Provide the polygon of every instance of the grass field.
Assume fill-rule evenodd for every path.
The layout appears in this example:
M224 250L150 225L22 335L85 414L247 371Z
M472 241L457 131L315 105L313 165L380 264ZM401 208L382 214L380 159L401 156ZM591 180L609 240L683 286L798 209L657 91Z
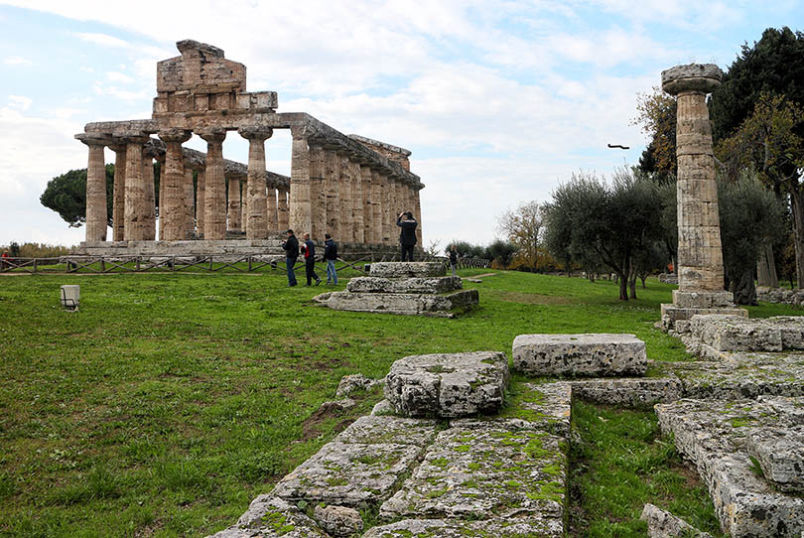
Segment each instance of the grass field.
M313 305L309 299L327 288L288 288L281 271L259 274L161 274L0 276L0 373L0 536L203 536L232 524L254 496L263 492L379 399L380 393L365 394L357 407L341 414L315 414L322 402L333 399L340 376L355 373L382 378L393 361L408 354L486 350L509 351L516 334L543 332L631 332L646 341L649 359L689 360L680 343L655 329L660 302L669 302L671 287L651 281L637 301L618 302L616 284L503 271L479 284L481 308L457 320L337 312ZM671 446L658 437L653 415L585 407L577 410L583 443L573 453L578 470L573 473L573 527L579 535L612 536L645 535L637 513L657 490L632 488L614 473L630 476L662 470L683 477L664 480L660 495L711 528L711 508L699 488L685 472ZM65 313L57 303L60 284L81 284L81 307L78 313ZM751 316L792 313L788 307L764 306L752 309ZM649 462L628 464L627 456L641 450L658 452ZM622 469L602 459L608 443L615 458L621 454ZM621 437L622 431L639 430L620 447L613 439ZM488 270L466 270L464 276Z

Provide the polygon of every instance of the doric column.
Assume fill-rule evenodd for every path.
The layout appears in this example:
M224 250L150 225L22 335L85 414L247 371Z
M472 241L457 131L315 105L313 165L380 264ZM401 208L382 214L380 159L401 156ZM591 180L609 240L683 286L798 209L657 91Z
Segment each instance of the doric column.
M376 169L372 169L371 199L372 217L372 224L373 228L372 241L375 244L382 244L383 240L383 217L382 188L382 177L380 171Z
M340 171L340 159L337 153L331 149L325 152L324 166L325 164L324 179L324 183L326 191L326 228L329 233L339 241L343 240L340 235L340 214L339 193Z
M418 225L416 231L417 242L420 247L424 248L422 236L422 217L421 212L420 193L420 189L418 185L412 187L413 205L414 209L413 209Z
M184 213L185 217L184 232L184 238L189 239L193 237L195 233L195 206L194 193L195 193L193 177L193 170L189 168L185 167L184 189L184 194L183 198L184 202Z
M113 241L122 241L124 236L125 185L126 155L126 144L117 144L109 147L115 152L115 165L113 195L112 229L113 231Z
M267 188L266 209L266 213L267 233L269 236L278 232L278 214L277 192L275 188L270 186Z
M271 137L273 132L271 128L254 126L240 128L238 131L241 136L249 140L249 154L248 169L247 192L246 192L248 211L246 223L246 235L248 239L264 239L268 237L268 232L266 188L266 169L265 140Z
M144 239L151 241L156 239L156 201L154 163L155 156L151 147L145 146L143 150L143 158L142 162L143 170L143 180L145 188L144 214Z
M87 242L106 241L107 225L108 220L107 211L106 182L104 151L105 141L98 137L87 134L83 134L76 137L88 147L89 153L88 160L86 190L86 233L85 237Z
M160 238L167 241L181 240L186 238L187 224L187 210L185 206L186 188L186 178L183 159L182 144L190 139L192 133L188 130L178 129L171 129L158 132L159 138L165 142L166 146L165 164L161 171L160 228Z
M143 174L143 144L148 141L149 136L132 136L125 139L127 146L126 155L124 229L124 240L131 241L144 240L146 236L145 220L146 204L146 186Z
M196 235L199 239L204 238L205 220L206 196L206 169L201 169L197 171L196 202Z
M373 177L371 168L365 164L360 165L361 178L363 211L363 242L367 244L375 244L373 222L372 195L372 183Z
M241 182L239 177L229 177L228 182L227 211L227 230L234 232L241 232Z
M311 236L314 241L323 242L326 231L327 212L326 201L326 190L324 186L324 149L319 145L315 144L311 144L310 149L310 189L311 211Z
M205 190L205 206L204 210L205 220L204 239L209 240L224 240L226 236L226 204L224 167L222 151L222 144L226 136L226 131L222 129L208 129L198 133L207 143Z
M302 129L292 128L292 153L289 210L289 226L300 238L303 233L311 232L312 223L310 189L310 157L307 137L303 135Z
M363 191L362 188L362 177L360 165L357 161L350 161L352 180L352 202L353 224L353 230L352 241L360 244L364 243Z
M354 222L352 192L352 168L348 156L344 154L339 155L340 165L340 180L339 189L340 211L340 234L342 242L352 242L354 234Z
M289 187L283 186L278 189L278 223L280 232L289 229L289 197L290 199Z
M381 191L382 213L382 242L385 246L394 244L392 232L396 229L395 223L398 213L395 213L396 209L392 208L392 185L391 178L384 172L382 172L381 179L381 183L382 187Z

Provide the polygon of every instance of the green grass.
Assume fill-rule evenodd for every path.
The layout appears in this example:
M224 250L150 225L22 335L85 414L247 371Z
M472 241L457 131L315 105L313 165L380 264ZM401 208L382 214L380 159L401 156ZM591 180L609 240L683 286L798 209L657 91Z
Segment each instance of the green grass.
M648 357L658 360L689 360L680 343L655 329L660 303L669 301L671 287L652 282L636 302L619 303L615 284L520 273L501 273L473 286L481 290L481 308L460 319L421 318L332 311L312 304L309 299L328 288L288 288L281 271L245 274L148 274L0 276L0 376L0 536L197 536L212 533L233 523L255 495L264 492L380 398L379 393L366 394L355 409L321 415L314 412L334 395L340 376L357 372L373 377L383 377L394 360L409 354L487 350L509 351L517 334L545 332L630 332L647 341ZM58 304L60 284L81 284L81 307L78 313L65 313ZM466 270L465 276L490 271Z

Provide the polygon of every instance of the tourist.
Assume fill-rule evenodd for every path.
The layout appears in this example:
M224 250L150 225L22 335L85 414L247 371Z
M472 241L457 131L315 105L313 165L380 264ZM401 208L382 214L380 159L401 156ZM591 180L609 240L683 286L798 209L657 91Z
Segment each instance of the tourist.
M413 261L413 255L414 247L417 241L416 234L417 222L410 211L400 213L397 219L397 224L401 229L399 241L400 240L402 261Z
M326 263L327 285L331 283L338 285L338 279L335 264L338 256L337 249L337 245L332 238L330 234L325 234L325 249L323 259Z
M457 276L458 251L455 244L451 244L449 250L448 249L449 261L452 272L452 277Z
M290 287L298 285L295 275L294 268L299 252L299 244L297 238L296 238L292 229L287 229L287 240L282 244L282 248L285 250L288 281Z
M316 286L320 284L321 280L314 271L315 261L315 246L311 239L309 233L305 233L303 236L304 241L301 248L305 261L305 263L307 286L310 286L313 279L316 281Z
M8 250L3 249L2 256L0 256L0 270L5 270L9 265L9 254Z

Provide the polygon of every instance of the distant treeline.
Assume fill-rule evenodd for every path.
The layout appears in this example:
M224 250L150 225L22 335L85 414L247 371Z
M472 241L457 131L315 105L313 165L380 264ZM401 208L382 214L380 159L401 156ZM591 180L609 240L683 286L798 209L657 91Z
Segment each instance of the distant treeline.
M8 252L10 257L31 258L43 258L64 256L70 253L71 247L67 247L59 245L55 245L40 243L33 243L29 242L21 244L14 241L7 245L0 246L0 250Z

